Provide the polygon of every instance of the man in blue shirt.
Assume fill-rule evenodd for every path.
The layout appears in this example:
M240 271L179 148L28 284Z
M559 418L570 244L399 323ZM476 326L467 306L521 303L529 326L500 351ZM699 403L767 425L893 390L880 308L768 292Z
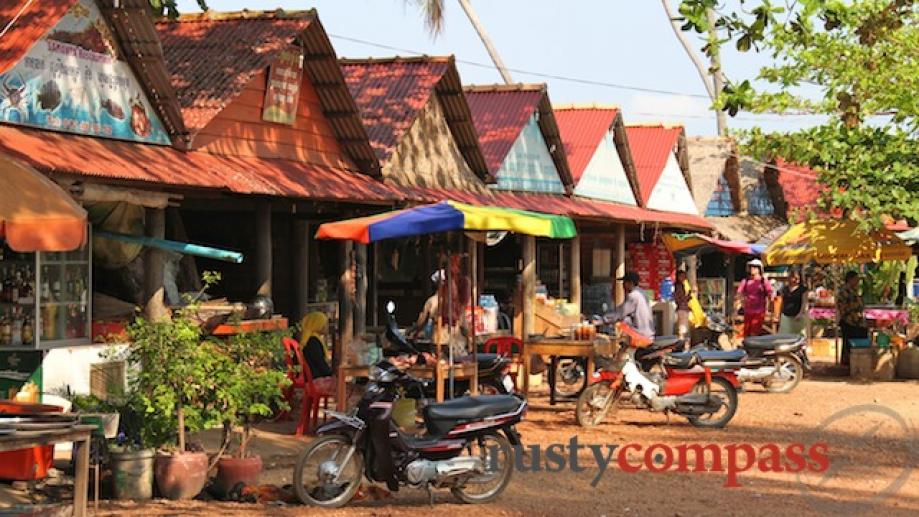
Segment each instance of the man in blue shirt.
M608 320L624 322L639 333L653 340L655 334L653 316L649 301L643 291L638 287L639 275L633 271L628 271L618 280L622 281L625 294L625 300L606 316Z

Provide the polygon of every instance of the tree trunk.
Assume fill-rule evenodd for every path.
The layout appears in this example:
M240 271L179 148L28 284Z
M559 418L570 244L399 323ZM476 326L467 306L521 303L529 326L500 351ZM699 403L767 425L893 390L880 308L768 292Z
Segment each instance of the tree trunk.
M178 447L179 453L185 452L185 436L184 413L184 409L181 400L177 401L176 413L177 419L178 441Z
M476 14L469 0L457 0L466 14L485 47L488 53L499 72L503 80L507 84L512 84L513 80L509 72L504 64L486 31L483 25Z
M711 70L714 88L714 96L716 100L724 89L724 76L721 67L720 52L718 44L718 39L715 15L713 10L710 8L706 11L709 28L709 43L712 49L710 54ZM727 127L726 114L723 110L715 108L718 134L722 136L727 136Z

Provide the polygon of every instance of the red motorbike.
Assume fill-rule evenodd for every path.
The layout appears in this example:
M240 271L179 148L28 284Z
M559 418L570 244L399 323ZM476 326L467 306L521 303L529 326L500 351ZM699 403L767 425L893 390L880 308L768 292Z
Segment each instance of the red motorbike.
M689 352L671 353L664 357L664 373L650 373L642 371L636 359L636 351L649 347L653 343L620 322L616 326L616 339L595 345L595 358L600 369L590 378L590 384L579 397L576 408L576 415L579 426L590 427L599 424L609 413L617 410L625 393L636 407L667 414L674 413L687 418L692 425L699 427L722 428L733 418L738 406L738 389L741 385L735 373L745 356L743 350L721 351L694 350Z

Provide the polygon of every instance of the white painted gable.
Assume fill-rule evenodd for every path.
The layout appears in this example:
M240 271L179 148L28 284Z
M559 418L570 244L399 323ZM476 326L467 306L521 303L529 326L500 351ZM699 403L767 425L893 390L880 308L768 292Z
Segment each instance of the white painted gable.
M565 193L564 187L537 121L537 115L534 114L518 136L497 173L497 183L494 187L498 189L547 193Z
M586 197L598 199L631 205L637 205L629 180L614 142L613 130L609 130L605 135L584 171L575 189L575 194Z
M685 178L674 154L670 153L663 172L654 188L648 201L648 208L672 212L698 215L697 209Z

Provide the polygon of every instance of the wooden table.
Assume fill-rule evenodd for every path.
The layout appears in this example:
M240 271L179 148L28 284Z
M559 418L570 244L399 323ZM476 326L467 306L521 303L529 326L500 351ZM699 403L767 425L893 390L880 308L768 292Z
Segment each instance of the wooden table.
M532 355L543 355L563 357L587 357L587 364L586 375L591 376L594 370L594 352L593 341L576 340L561 338L546 338L538 340L529 341L524 343L522 352L523 368L523 378L522 391L524 395L528 395L529 385L530 363ZM550 388L550 404L554 402L554 389Z
M365 377L369 375L369 366L341 366L338 370L338 374L336 390L336 409L343 412L347 407L346 393L347 389L347 377ZM476 374L477 365L473 363L459 363L454 365L454 379L473 379ZM436 386L436 402L442 402L445 397L445 385L449 377L449 368L446 364L442 364L440 370L440 376ZM429 365L413 366L408 372L413 376L426 379L437 378L434 367ZM477 386L470 388L477 392Z
M76 425L68 428L39 431L19 431L10 435L0 435L0 452L11 451L66 442L73 442L75 446L79 444L75 465L75 469L73 513L74 517L85 517L87 509L88 472L91 434L98 427L94 425Z

